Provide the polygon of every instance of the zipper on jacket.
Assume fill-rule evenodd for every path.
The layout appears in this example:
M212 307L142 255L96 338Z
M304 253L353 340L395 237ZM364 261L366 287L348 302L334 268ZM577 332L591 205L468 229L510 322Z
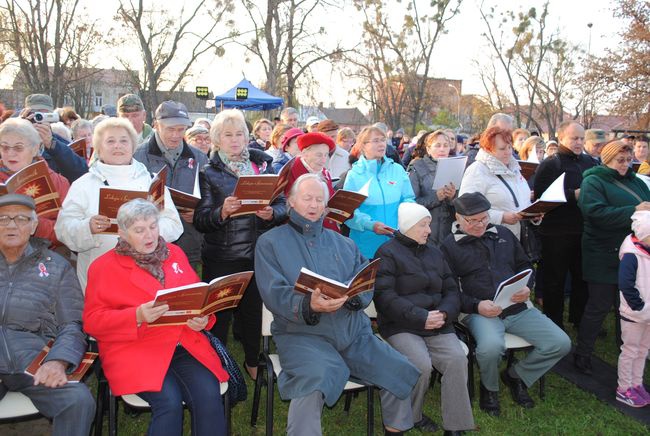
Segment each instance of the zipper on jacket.
M377 166L376 177L381 194L382 198L383 219L382 222L385 226L389 224L386 224L386 202L383 187L382 189L381 181L379 177L381 169L381 164L380 166L379 161L377 161Z

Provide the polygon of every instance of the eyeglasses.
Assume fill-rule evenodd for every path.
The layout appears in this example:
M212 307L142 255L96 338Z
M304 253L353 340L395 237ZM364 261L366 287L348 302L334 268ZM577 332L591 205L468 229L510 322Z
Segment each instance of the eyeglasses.
M484 225L488 223L489 221L489 215L479 219L469 219L463 216L462 217L468 225L473 225L471 226L480 225Z
M13 151L16 153L21 153L27 148L23 145L12 146L4 145L0 145L0 148L3 153L8 153L9 151Z
M634 160L630 157L626 157L628 158L619 158L615 159L615 162L619 164L623 164L626 163L628 164L632 162Z
M386 140L382 138L375 138L375 139L364 141L364 144L369 144L371 143L376 145L381 144L385 144L386 142Z
M22 227L28 225L32 220L30 216L19 215L12 217L5 215L0 217L0 227L7 227L12 220L18 227Z

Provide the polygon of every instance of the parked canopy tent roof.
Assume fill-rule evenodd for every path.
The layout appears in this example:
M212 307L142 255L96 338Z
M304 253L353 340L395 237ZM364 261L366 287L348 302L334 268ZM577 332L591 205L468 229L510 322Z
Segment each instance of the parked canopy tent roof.
M215 97L216 106L222 108L236 108L244 110L251 110L260 111L274 109L283 105L283 98L273 96L262 91L254 86L248 80L243 79L234 87L222 94ZM237 100L237 92L238 88L246 88L248 91L247 98Z

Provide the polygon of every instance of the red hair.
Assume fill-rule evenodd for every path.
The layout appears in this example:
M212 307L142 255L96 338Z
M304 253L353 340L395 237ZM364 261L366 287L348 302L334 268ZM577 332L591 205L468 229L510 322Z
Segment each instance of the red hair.
M487 129L481 134L480 141L480 147L486 151L491 153L494 151L496 144L496 138L499 137L506 143L512 145L512 131L495 126Z

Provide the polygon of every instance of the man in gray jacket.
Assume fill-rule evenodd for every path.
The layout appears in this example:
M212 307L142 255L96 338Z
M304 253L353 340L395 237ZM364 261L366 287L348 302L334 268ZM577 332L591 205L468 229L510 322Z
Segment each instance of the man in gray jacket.
M21 392L30 398L36 408L47 417L53 419L53 435L88 435L95 411L94 399L84 383L68 384L66 374L74 371L80 363L87 346L81 327L83 296L74 270L64 258L47 249L49 241L30 238L38 224L34 201L31 197L15 194L8 194L0 197L0 277L4 277L0 284L0 399L9 391ZM50 351L33 377L25 374L25 370L43 348L50 340L54 341Z

